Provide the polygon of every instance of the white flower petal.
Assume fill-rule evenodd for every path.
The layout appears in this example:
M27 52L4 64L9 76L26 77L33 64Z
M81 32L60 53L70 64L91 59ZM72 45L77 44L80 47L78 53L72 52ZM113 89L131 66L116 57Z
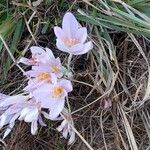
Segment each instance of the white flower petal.
M31 124L31 134L34 135L37 133L38 127L37 121L33 121Z
M4 99L2 99L4 100L0 102L0 107L5 107L13 104L18 103L26 102L29 98L29 96L17 95L13 96L10 96Z
M11 128L7 128L5 132L4 131L3 139L4 139L8 136L12 129Z
M27 107L25 108L21 111L20 117L17 119L22 120L24 119L24 118L31 110L31 109Z
M32 46L30 49L32 54L40 54L45 53L44 49L40 47L36 46Z
M86 41L87 37L87 28L83 27L82 27L78 29L76 33L75 38L80 40L81 43L84 43Z
M50 119L54 119L58 117L62 110L63 110L65 102L65 99L61 99L56 102L58 103L55 103L55 106L51 106L50 112L49 116L50 114Z
M68 143L68 145L72 144L75 140L75 132L73 131L71 131L70 136Z
M25 122L32 122L33 120L37 120L38 118L39 113L38 109L34 109L30 111L29 114L26 115L24 119Z

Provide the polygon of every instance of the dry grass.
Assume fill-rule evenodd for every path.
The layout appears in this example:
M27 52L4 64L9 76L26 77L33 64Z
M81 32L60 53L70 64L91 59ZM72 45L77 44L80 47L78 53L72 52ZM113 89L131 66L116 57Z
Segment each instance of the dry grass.
M48 128L40 128L38 135L34 136L30 135L30 127L25 123L18 123L10 136L6 141L6 150L13 150L79 150L77 149L85 150L89 149L85 143L84 140L95 150L150 150L150 104L149 100L150 90L150 74L149 70L150 56L150 44L149 39L144 37L126 33L118 33L107 30L110 35L112 41L111 42L101 34L101 29L96 26L85 24L88 28L90 37L96 47L87 55L73 57L71 64L71 69L74 70L74 78L72 81L74 87L74 91L69 95L69 101L76 130L82 135L81 139L77 134L75 143L70 146L67 145L67 141L63 139L59 133L55 129L60 122L48 122ZM60 6L60 2L56 1L47 6L42 4L28 14L24 16L26 24L26 29L22 41L18 46L21 53L24 54L30 46L37 43L42 46L46 46L51 48L56 56L61 56L62 61L64 64L67 60L67 55L63 54L56 50L54 37L52 29L54 22L60 22L60 19L68 6L64 5ZM17 92L25 86L26 82L20 70L16 67L14 62L9 71L6 81L0 85L1 92L8 93L12 92ZM69 9L81 6L86 9L89 7L84 3L69 2ZM4 46L1 56L1 66L4 66L5 57L9 57ZM106 100L112 102L112 107L103 110L103 105ZM48 23L49 27L46 32L42 34L41 31L46 23ZM15 1L14 5L21 5L26 8L27 6L21 3L16 3ZM20 57L16 53L16 60ZM9 47L9 41L6 41L6 42ZM48 16L50 21L46 21Z

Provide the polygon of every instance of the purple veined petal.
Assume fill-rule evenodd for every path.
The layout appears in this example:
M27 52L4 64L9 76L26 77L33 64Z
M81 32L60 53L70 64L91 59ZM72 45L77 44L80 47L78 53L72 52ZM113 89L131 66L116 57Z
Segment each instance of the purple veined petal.
M67 48L62 40L57 38L56 41L56 45L58 49L64 52L68 52L69 54L69 48Z
M29 112L30 113L26 115L24 119L25 122L32 122L33 120L37 120L38 118L39 112L37 108L35 108Z
M51 106L50 109L50 114L49 112L50 119L52 119L57 118L63 109L64 108L65 100L66 99L60 99L62 100L58 100L55 104L56 105Z
M44 49L40 47L36 46L32 46L31 48L30 46L31 53L34 54L40 54L45 53Z
M26 65L32 65L31 61L29 61L31 60L24 57L21 57L19 61L18 62L18 63L22 63Z
M73 38L76 32L79 27L79 24L75 17L72 13L68 12L64 15L62 23L62 28L65 33L67 36L67 37L72 38Z
M69 51L71 52L68 52L74 55L78 55L80 52L81 54L84 49L84 44L80 44L82 43L76 45L72 47L71 47Z
M57 38L61 40L63 40L66 35L65 34L63 30L59 27L54 27L54 32Z
M65 79L61 79L63 80L60 80L59 84L64 87L67 92L71 92L73 89L73 87L70 81Z
M19 95L11 96L8 97L2 100L4 101L0 102L0 107L5 107L13 104L18 103L26 102L29 98L29 96L24 96L20 94Z
M31 125L31 134L34 135L37 133L38 127L37 120L36 120L32 122Z
M78 29L76 34L75 35L75 39L79 39L82 44L86 41L87 37L87 28L86 27L82 27Z
M85 43L82 51L76 53L76 55L81 55L86 53L93 48L93 45L91 41L90 41L86 43Z

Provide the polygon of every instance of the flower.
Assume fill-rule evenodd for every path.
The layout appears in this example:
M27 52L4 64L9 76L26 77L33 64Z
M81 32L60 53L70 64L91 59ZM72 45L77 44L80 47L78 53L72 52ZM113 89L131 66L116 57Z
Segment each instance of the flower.
M31 132L33 135L36 134L38 127L38 123L42 126L46 126L46 125L43 121L40 113L42 112L41 109L41 105L40 103L35 101L33 98L29 100L30 96L29 95L25 96L21 94L18 95L12 96L11 96L4 98L0 100L0 111L1 109L1 108L5 108L1 114L0 117L0 128L1 128L6 125L8 125L8 126L4 134L3 138L5 138L11 131L15 124L15 122L18 118L18 120L23 120L26 122L31 122Z
M32 58L30 59L23 57L19 60L19 64L20 62L27 65L31 65L36 66L40 64L41 63L45 63L51 59L52 58L54 58L54 56L52 52L49 48L44 48L36 46L32 46L30 49L32 54Z
M0 110L3 110L3 112L1 112L0 119L0 128L1 128L6 125L8 124L8 126L4 134L3 138L4 138L10 133L12 128L14 127L16 119L18 118L22 109L26 104L26 103L29 98L29 96L25 96L21 94L13 96L6 96L0 100Z
M65 109L64 108L63 113L65 117L65 118L62 122L60 126L57 127L57 130L60 132L62 132L64 138L67 139L68 136L70 136L68 144L69 145L73 143L75 139L75 133L73 129L74 125L71 115L71 113L70 115L67 109ZM64 112L65 110L65 114Z
M61 63L60 58L51 58L50 60L45 63L41 63L37 66L33 66L32 69L33 70L27 71L25 75L32 77L35 77L37 74L42 73L53 73L59 78L61 78L63 75L62 70L63 72L63 68Z
M36 78L31 79L28 81L28 85L24 88L24 91L32 92L36 89L45 84L53 84L57 82L57 78L55 74L51 73L44 73L36 71L34 72L38 73L36 75L33 71L33 75L31 71L30 73L30 77L31 76Z
M87 28L83 27L81 27L76 19L72 13L68 12L64 15L62 23L62 28L58 27L54 27L54 32L57 38L56 41L56 45L58 49L64 52L67 52L74 55L81 55L86 53L93 48L93 45L91 41L85 43L85 42L87 38Z
M46 125L43 121L40 113L41 109L41 107L40 103L38 103L33 99L31 99L28 103L28 105L22 109L21 114L20 112L20 117L17 119L22 120L24 120L26 122L31 122L31 132L34 136L37 132L38 128L38 121L41 126L46 126Z
M50 109L50 111L49 115L51 119L54 119L58 117L64 107L65 101L65 97L68 96L68 92L71 92L73 88L72 89L72 85L70 81L65 79L60 79L62 80L57 81L57 83L53 84L46 84L40 87L36 90L33 91L33 95L37 101L41 103L41 107Z

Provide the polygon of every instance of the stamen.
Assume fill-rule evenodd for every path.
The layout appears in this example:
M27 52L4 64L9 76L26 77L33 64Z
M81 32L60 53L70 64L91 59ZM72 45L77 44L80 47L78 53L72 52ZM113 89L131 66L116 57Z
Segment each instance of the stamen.
M64 88L62 87L58 87L54 88L54 93L53 91L54 97L61 97L64 93Z
M41 81L43 81L48 80L46 81L51 82L51 75L47 73L41 73L43 74L39 75L38 79Z
M80 40L78 39L73 39L66 37L64 39L64 43L70 48L80 43Z
M59 73L60 71L60 70L58 66L59 65L54 65L52 66L54 73Z

